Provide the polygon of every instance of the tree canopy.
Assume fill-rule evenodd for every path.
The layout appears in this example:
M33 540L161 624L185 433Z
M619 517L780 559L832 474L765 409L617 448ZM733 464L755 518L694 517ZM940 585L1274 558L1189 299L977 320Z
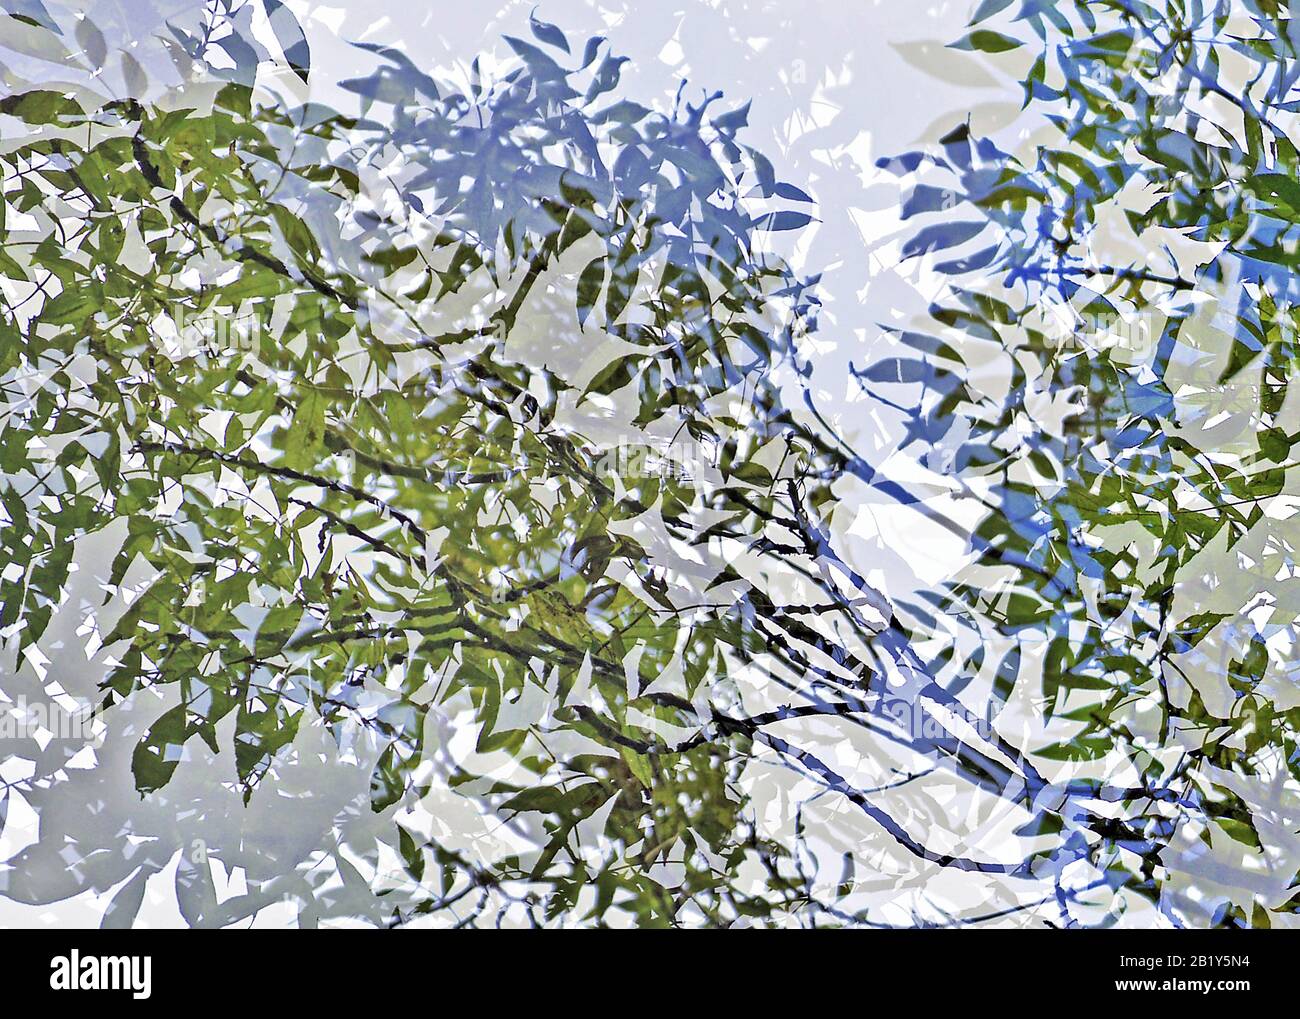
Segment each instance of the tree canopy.
M321 916L407 924L887 925L873 895L899 879L898 863L874 863L877 841L925 875L958 873L979 884L980 909L910 923L979 922L1021 912L1069 927L1159 916L1177 924L1277 925L1294 916L1296 751L1289 469L1300 426L1286 389L1293 364L1297 150L1289 138L1295 47L1278 5L985 0L957 48L1005 61L1028 54L1024 102L1053 132L1030 158L959 123L937 147L881 160L899 182L899 219L917 224L900 253L946 280L925 324L891 330L895 353L854 370L855 399L907 409L914 454L983 511L969 543L969 565L919 601L891 601L843 551L844 485L865 485L937 520L924 495L886 476L841 438L837 415L807 387L809 343L844 342L819 323L818 281L780 253L825 214L746 139L748 109L683 83L664 110L620 96L622 59L600 35L583 41L534 16L509 63L450 78L370 42L373 71L340 84L356 101L346 112L305 97L313 63L306 36L284 5L220 0L168 38L179 84L160 87L127 52L110 54L98 28L28 11L4 16L27 46L59 47L94 72L75 86L13 83L0 103L1 278L0 633L30 682L72 637L108 666L93 698L127 751L118 762L156 818L299 807L322 791L292 788L289 767L318 755L340 761L363 779L329 820L339 833L329 861L271 863L262 889L223 903L199 896L191 922L230 923L284 890ZM238 803L202 797L183 781L183 762L206 761ZM106 889L138 872L140 855L94 859L92 885ZM40 783L66 779L67 747L28 746ZM104 560L91 593L77 587L89 548ZM857 775L860 752L889 770L883 783ZM45 814L43 844L74 822ZM825 846L846 846L828 878ZM817 790L800 806L784 782Z

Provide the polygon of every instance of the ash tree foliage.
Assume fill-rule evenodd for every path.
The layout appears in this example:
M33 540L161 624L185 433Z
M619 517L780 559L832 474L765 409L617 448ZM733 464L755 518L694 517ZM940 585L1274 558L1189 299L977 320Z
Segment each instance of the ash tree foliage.
M1298 428L1285 397L1292 350L1296 151L1287 137L1294 44L1276 7L988 0L957 47L1001 61L1028 55L1024 101L1058 132L1026 162L961 125L937 149L888 160L907 190L899 213L918 225L901 251L950 281L923 328L898 330L899 354L858 371L863 398L916 407L908 442L985 509L964 574L924 603L891 604L836 550L842 485L867 485L933 517L928 503L853 454L811 394L806 345L819 326L816 285L773 253L815 217L810 197L745 142L747 108L686 86L660 111L620 95L622 60L600 36L582 41L535 17L504 65L475 60L463 75L436 75L397 50L365 43L374 71L343 82L348 112L301 98L318 77L304 33L277 0L255 5L276 45L252 31L254 4L220 0L165 40L185 87L158 90L131 56L111 54L90 19L65 24L35 5L5 19L98 73L74 89L12 84L0 104L3 240L0 635L34 655L76 580L76 550L97 535L116 542L101 597L116 609L78 634L113 657L99 696L107 724L142 702L164 704L133 737L130 772L140 797L165 805L188 761L234 750L229 782L250 807L322 729L370 777L357 813L382 821L337 853L340 875L370 860L376 917L390 924L877 924L898 886L959 875L985 906L947 917L909 903L912 924L993 920L1025 911L1053 925L1113 924L1146 906L1175 923L1285 923L1293 912L1294 714L1286 474ZM1148 352L1098 343L1092 322L1158 323ZM848 745L869 746L890 777L879 784L852 770ZM1002 716L986 729L964 724L985 690ZM1067 343L1043 316L1068 312Z
M991 510L973 538L979 561L936 602L979 635L974 657L995 669L1001 700L1028 686L1051 722L1031 755L1094 792L1076 811L1046 819L1099 870L1118 897L1143 898L1175 925L1291 926L1297 907L1295 825L1300 758L1297 742L1294 453L1300 427L1289 382L1296 365L1298 180L1295 34L1287 5L1274 2L1109 3L987 0L957 47L1021 61L1025 104L1054 128L1029 158L1015 158L961 124L935 150L886 161L907 189L904 218L952 208L915 234L909 255L928 255L951 283L925 329L897 332L904 366L888 378L918 382L927 395L913 416L915 435L939 434L961 421L953 471ZM989 358L999 363L999 384L989 385Z
M362 111L350 116L254 83L266 53L249 38L239 5L216 4L201 33L173 30L177 64L206 61L210 69L164 101L30 87L0 101L5 124L4 373L9 398L3 444L3 631L21 650L36 647L67 586L76 542L98 532L122 531L104 595L127 606L94 640L115 662L101 693L106 718L144 692L175 689L174 701L138 735L131 768L140 795L164 798L180 763L232 737L238 787L249 801L310 725L374 750L368 810L388 816L404 873L382 890L391 924L432 913L462 922L599 922L615 907L640 925L720 924L822 914L792 852L760 831L739 778L760 750L848 799L919 861L981 867L935 852L813 754L767 731L781 719L868 713L867 691L887 667L925 676L888 606L833 554L823 518L843 457L785 410L770 373L816 325L813 286L765 251L765 237L810 223L809 198L742 141L747 111L682 88L668 114L616 96L622 60L598 37L574 48L559 28L534 20L532 39L507 38L514 64L458 83L436 80L397 51L374 46L375 72L343 83ZM311 56L285 8L266 4L289 70L305 81ZM954 762L981 758L958 739L937 738Z

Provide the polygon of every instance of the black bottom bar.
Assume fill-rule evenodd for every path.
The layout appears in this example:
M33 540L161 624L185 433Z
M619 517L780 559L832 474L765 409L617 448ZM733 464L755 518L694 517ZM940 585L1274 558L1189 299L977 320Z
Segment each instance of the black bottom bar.
M503 991L535 996L547 985L557 1001L583 999L591 989L584 976L602 971L614 982L653 980L656 998L716 985L727 966L722 948L716 965L703 964L696 945L688 957L662 943L656 947L602 944L603 952L553 941L544 951L476 945L480 967L467 970L460 958L413 932L375 939L356 932L67 932L0 932L0 966L7 1003L35 996L53 1005L95 1005L106 999L128 1011L192 1006L336 1006L352 997L378 1004L393 992L435 1005L470 988L491 988L496 1006ZM1276 995L1290 989L1296 944L1280 932L1013 932L971 931L865 932L849 941L803 940L807 961L790 960L789 981L806 979L809 962L843 976L847 970L896 988L900 978L928 1004L987 1009L990 994L1035 995L1044 1015L1108 1008L1125 999L1150 1005L1164 998L1197 998L1229 1009L1262 990ZM746 1001L787 980L746 968L726 978ZM566 953L584 977L565 989Z

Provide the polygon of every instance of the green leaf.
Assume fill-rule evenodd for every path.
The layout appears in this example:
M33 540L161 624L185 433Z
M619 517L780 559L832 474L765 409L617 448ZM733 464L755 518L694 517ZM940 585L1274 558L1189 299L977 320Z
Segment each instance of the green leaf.
M655 784L653 765L647 757L629 748L620 746L620 754L637 780L646 788L653 788Z
M284 461L287 466L300 471L306 471L317 463L324 451L326 412L330 399L318 389L307 389L295 410L284 440Z
M1024 44L1019 40L992 30L982 29L972 32L957 42L949 45L953 48L992 53L1001 53L1017 48Z

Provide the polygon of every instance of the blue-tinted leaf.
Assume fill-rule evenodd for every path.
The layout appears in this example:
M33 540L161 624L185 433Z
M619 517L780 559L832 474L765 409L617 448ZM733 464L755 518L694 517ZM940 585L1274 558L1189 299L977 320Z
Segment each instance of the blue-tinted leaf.
M265 0L266 13L274 34L290 66L301 80L306 82L311 64L311 57L309 45L299 23L290 10L279 0Z
M902 255L904 259L911 258L961 244L976 236L986 228L987 222L958 222L932 225L921 230L902 247Z
M530 28L536 38L543 42L561 49L566 53L570 52L568 41L563 32L555 25L538 20L535 16L535 7L534 12L529 15Z
M775 232L792 230L802 228L815 220L810 214L790 211L779 211L757 218L754 222L754 229Z
M779 197L791 200L809 203L814 203L814 199L806 192L799 188L789 183L777 183L774 188L775 194Z

